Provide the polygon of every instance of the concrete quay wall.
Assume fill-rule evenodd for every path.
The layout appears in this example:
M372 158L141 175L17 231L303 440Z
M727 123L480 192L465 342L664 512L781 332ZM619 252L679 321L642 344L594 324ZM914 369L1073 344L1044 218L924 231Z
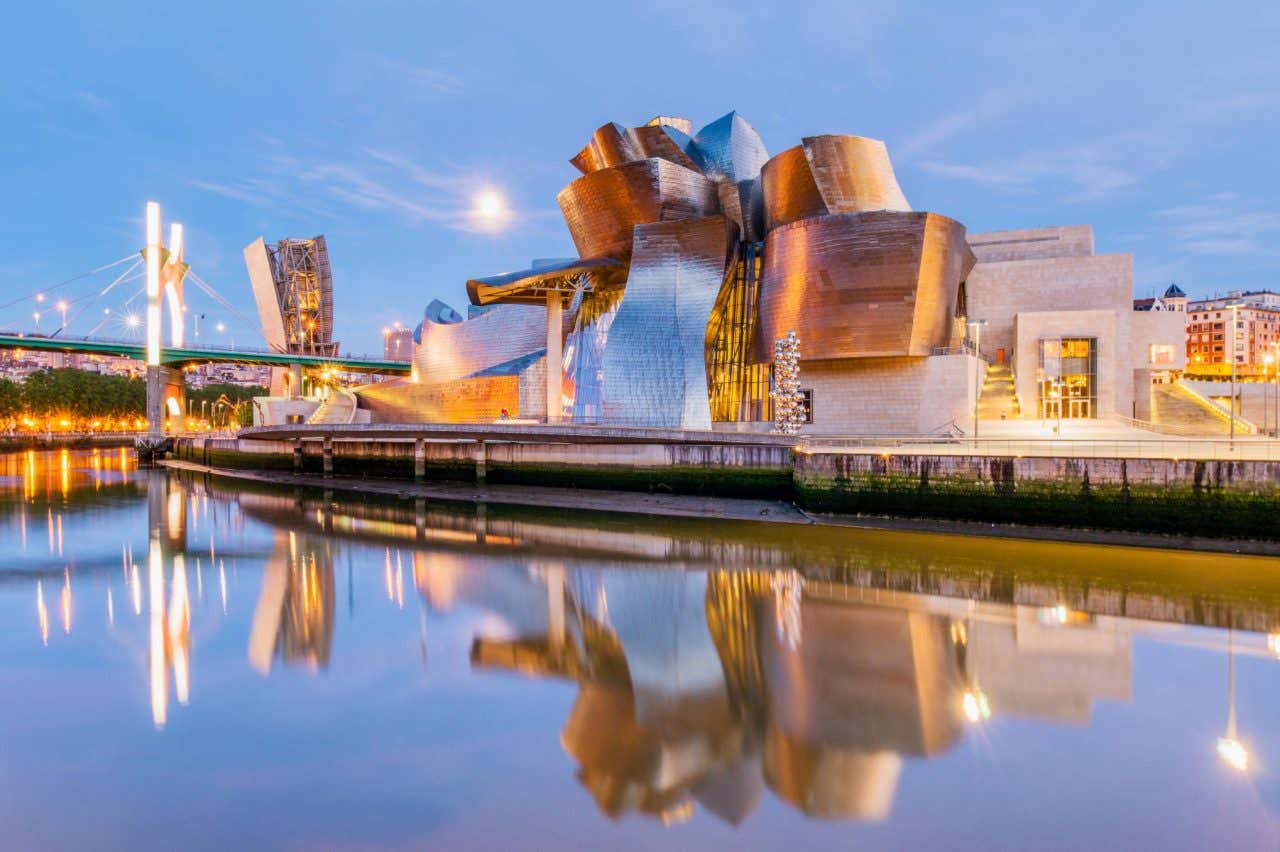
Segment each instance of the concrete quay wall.
M319 440L282 440L181 438L176 442L175 455L179 459L209 466L407 479L459 481L754 497L789 497L792 490L793 450L779 444L583 444L497 441L393 440L342 440L326 442Z
M1221 538L1280 540L1280 461L1208 461L1143 458L1032 457L797 450L783 444L687 443L575 443L455 440L290 440L181 438L174 447L177 458L206 466L425 481L479 482L664 493L789 499L807 511L1123 531Z
M1229 538L1280 539L1280 462L1197 460L891 454L806 453L798 453L794 473L796 500L812 511L899 515L997 523L1078 527Z

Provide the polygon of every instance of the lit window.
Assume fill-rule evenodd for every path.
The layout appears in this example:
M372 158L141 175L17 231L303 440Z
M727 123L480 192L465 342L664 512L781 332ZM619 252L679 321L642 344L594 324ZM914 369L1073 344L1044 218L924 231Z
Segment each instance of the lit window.
M1150 363L1157 365L1169 365L1174 363L1174 357L1175 347L1170 344L1150 344Z

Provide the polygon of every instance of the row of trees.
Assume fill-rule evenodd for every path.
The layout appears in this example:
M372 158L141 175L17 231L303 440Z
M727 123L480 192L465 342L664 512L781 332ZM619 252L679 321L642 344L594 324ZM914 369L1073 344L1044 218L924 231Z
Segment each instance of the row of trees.
M144 379L102 374L70 368L36 371L21 382L0 378L0 426L11 429L24 419L35 421L42 427L51 420L66 420L78 428L90 428L93 421L110 422L145 417L146 388ZM237 414L243 409L248 411L247 399L269 393L266 387L213 384L203 388L189 390L186 397L192 401L191 410L199 416L202 402L206 402L205 411L210 412L218 401L235 408Z
M0 378L0 418L13 419L21 417L42 418L57 416L83 418L108 417L116 418L145 416L146 387L143 379L93 373L67 368L48 370L33 373L20 383Z

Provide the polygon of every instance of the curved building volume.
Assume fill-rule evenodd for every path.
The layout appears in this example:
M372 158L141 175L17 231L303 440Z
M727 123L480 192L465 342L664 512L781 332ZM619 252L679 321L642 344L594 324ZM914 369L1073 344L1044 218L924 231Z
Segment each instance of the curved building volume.
M773 341L793 330L800 336L804 370L857 373L856 359L923 359L956 343L962 282L974 263L963 226L950 217L910 210L882 142L857 136L814 135L771 159L756 129L732 111L693 133L689 120L662 116L634 129L605 123L570 162L582 173L557 198L579 257L467 282L473 317L464 321L444 304L432 303L416 336L417 389L385 387L365 394L364 404L384 419L495 418L499 416L708 430L721 421L746 421L740 428L766 428ZM468 399L468 404L443 405L443 399Z

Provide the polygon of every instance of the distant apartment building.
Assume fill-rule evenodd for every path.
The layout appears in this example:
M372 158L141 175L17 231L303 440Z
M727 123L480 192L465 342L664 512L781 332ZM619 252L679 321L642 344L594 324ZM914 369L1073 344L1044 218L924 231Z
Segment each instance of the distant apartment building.
M1240 292L1234 291L1222 296L1188 302L1187 309L1187 371L1192 374L1207 376L1229 376L1234 368L1238 376L1260 376L1274 368L1280 357L1280 293L1269 291Z
M410 362L413 357L414 345L412 328L385 328L383 332L384 342L384 349L383 356L384 360Z
M1187 308L1188 298L1185 292L1176 284L1172 284L1159 296L1133 300L1133 307L1135 311L1162 311L1185 312Z

